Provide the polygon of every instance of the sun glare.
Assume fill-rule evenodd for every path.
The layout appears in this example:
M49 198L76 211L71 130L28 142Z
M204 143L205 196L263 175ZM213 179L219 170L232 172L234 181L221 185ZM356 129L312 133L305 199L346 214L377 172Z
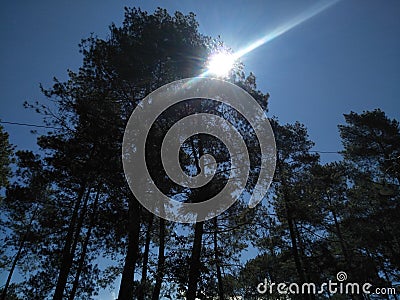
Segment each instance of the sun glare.
M220 52L214 54L208 59L207 70L199 76L201 77L206 76L209 74L218 77L226 77L234 66L235 61L246 55L246 54L267 43L273 40L294 28L329 8L342 0L324 0L311 7L305 11L296 16L288 22L281 25L247 46L234 53Z
M212 74L219 77L223 77L228 75L230 70L234 67L235 58L232 54L224 52L220 52L215 54L214 54L209 58L208 67L208 73Z

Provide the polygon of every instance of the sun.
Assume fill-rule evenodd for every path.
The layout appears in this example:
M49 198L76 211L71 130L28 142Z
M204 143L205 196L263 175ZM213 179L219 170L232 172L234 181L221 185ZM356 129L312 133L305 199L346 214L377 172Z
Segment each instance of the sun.
M228 75L230 70L234 67L235 59L234 55L226 52L220 52L214 54L210 56L207 67L208 71L207 72L218 77L224 77Z

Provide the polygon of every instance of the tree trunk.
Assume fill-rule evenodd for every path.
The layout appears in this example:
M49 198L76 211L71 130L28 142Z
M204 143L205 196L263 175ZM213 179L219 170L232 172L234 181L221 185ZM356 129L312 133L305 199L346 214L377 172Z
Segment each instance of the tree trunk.
M1 300L6 300L7 292L8 289L10 284L13 273L16 267L16 265L21 255L28 232L26 232L22 238L19 244L18 250L16 256L15 256L10 270L8 275L7 280L2 292Z
M118 297L119 300L129 300L133 299L134 287L134 280L135 266L138 258L139 246L140 224L140 209L138 201L135 199L131 199L129 207L129 220L128 247L124 265L120 287Z
M304 266L305 272L305 274L303 269L304 279L308 282L312 282L312 278L310 278L311 271L310 266L306 258L305 257L305 250L300 233L298 229L297 223L293 219L293 223L296 236L298 243L299 256L303 266ZM315 300L315 295L312 293L308 294L305 294L306 297L311 300Z
M148 227L147 229L145 241L145 247L143 257L142 272L142 276L140 285L138 289L138 300L144 300L144 293L146 288L147 276L148 263L149 255L149 251L151 239L151 234L153 221L154 217L152 213L149 217Z
M186 300L195 300L197 292L197 285L200 273L201 264L200 260L202 245L202 241L204 222L197 222L195 225L195 231L193 245L192 249L191 256L189 271L189 275L188 288Z
M6 283L3 289L1 297L1 300L6 300L7 292L8 289L11 282L11 279L15 270L18 261L20 257L24 247L25 242L27 239L31 231L31 227L34 220L36 216L36 213L38 209L38 207L36 207L33 212L30 219L29 225L28 225L24 234L21 238L19 244L17 253L14 258L11 268L7 277Z
M78 195L71 218L66 237L65 238L65 242L64 247L62 253L62 257L60 269L59 274L56 285L55 294L54 292L53 300L62 300L64 291L66 285L69 272L72 265L73 257L73 253L71 253L71 247L73 242L75 227L78 217L79 209L86 189L86 185L82 184L81 188ZM87 193L86 197L88 198L90 190Z
M223 285L221 268L220 261L218 245L218 216L213 219L214 226L213 241L214 251L214 255L216 264L216 268L218 287L218 292L219 300L224 300L224 292Z
M292 252L295 263L296 268L300 281L301 284L305 282L304 274L301 263L299 255L296 236L293 223L293 220L291 216L290 211L287 204L285 203L287 218L290 236L292 247Z
M165 261L165 220L161 218L160 217L159 224L159 242L158 261L157 266L156 281L153 292L152 299L153 300L159 300L162 283L164 275Z
M352 270L352 263L348 254L347 249L341 230L340 225L338 220L337 215L334 209L331 210L332 213L336 231L336 234L339 240L339 241L343 255L344 255L345 261L349 268ZM333 206L332 202L330 200L330 205Z
M297 272L299 277L300 283L301 284L305 283L305 278L300 258L295 231L293 222L294 222L292 218L288 207L285 203L287 214L287 218L292 246L292 252L295 263L296 269ZM302 294L302 298L307 300L309 296L304 294L303 296Z
M78 288L80 275L83 269L85 259L89 242L91 235L92 230L95 224L95 221L97 212L97 208L100 195L100 191L99 190L96 194L94 202L92 206L92 213L90 219L89 227L84 241L82 246L82 250L80 258L78 263L78 267L74 280L70 295L69 296L69 300L73 300L75 297L77 289Z
M350 272L350 274L354 274L351 257L349 255L347 249L346 244L344 240L340 226L340 224L338 220L337 215L334 209L331 210L334 221L336 232L337 238L338 236L340 246L347 266ZM363 296L358 296L350 295L351 300L352 299L363 299ZM329 198L329 202L332 207L333 205Z
M195 300L197 292L197 286L200 274L201 263L200 261L202 246L202 241L204 226L204 222L196 222L195 227L194 239L192 249L189 270L188 290L187 293L186 300ZM204 155L204 151L202 141L200 137L198 140L198 151L196 151L194 140L193 136L190 141L193 154L195 161L195 165L197 170L197 174L201 174L201 169L199 159ZM200 202L206 199L206 195L201 195L195 192L192 196L193 196L193 203Z

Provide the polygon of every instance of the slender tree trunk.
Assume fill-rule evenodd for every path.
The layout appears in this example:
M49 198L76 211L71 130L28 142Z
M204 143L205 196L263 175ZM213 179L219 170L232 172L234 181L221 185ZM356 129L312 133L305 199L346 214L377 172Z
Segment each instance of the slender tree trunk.
M349 256L344 238L341 230L339 221L338 220L336 212L333 210L331 210L333 217L337 238L338 236L340 246L347 266L349 268L350 274L354 274L351 257ZM360 296L350 295L351 300L352 299L363 299L363 296ZM331 201L330 202L331 207L333 205Z
M303 284L305 281L305 276L303 271L298 248L296 236L294 228L293 220L290 215L289 209L285 203L287 212L287 218L289 229L290 237L292 245L292 252L295 263L297 273L298 273L300 284ZM308 295L303 295L303 299L308 299Z
M297 272L299 277L300 283L301 284L305 283L305 275L303 270L299 252L299 249L296 236L294 220L292 217L290 209L288 203L287 195L285 193L284 197L285 207L287 219L289 230L292 247L292 252ZM303 299L307 300L309 299L309 295L304 294L302 297Z
M291 216L290 210L286 202L285 204L286 212L287 216L287 220L289 229L290 236L292 247L292 252L295 263L296 268L300 281L301 284L305 282L304 272L303 271L301 261L299 255L299 251L298 249L296 236L293 223L293 220Z
M301 284L305 283L305 278L301 262L299 255L299 251L298 249L296 235L293 222L294 222L289 204L289 196L286 190L288 185L284 176L282 176L281 181L283 196L284 207L285 207L286 218L288 225L291 243L292 245L291 249L294 260L297 273ZM280 164L280 160L278 155L277 160L277 167L279 174L284 174L282 167ZM306 296L302 298L307 299Z
M199 279L201 264L200 260L202 245L202 238L203 234L204 222L197 222L195 225L195 229L194 240L192 248L190 264L189 273L188 289L187 294L186 300L195 300L197 292L197 284Z
M213 241L214 251L214 255L216 264L216 268L218 287L218 292L219 300L223 300L225 299L224 295L224 291L223 284L221 268L220 261L218 245L218 216L213 219L214 226Z
M202 241L204 226L204 222L196 222L195 227L194 238L191 255L189 270L188 290L187 293L186 300L195 300L197 292L197 286L200 274L201 263L200 261L202 246ZM192 137L191 142L191 146L195 160L195 164L198 174L200 174L201 170L199 159L203 154L204 156L204 151L201 139L198 139L198 154L196 150L194 143L194 139ZM194 203L199 202L206 200L204 195L199 195L198 193L194 193L193 197Z
M91 189L88 189L86 196L82 205L82 207L78 218L77 223L74 234L73 243L71 247L71 251L70 251L72 255L74 254L79 241L79 236L80 238L82 228L84 223L87 211L89 201L90 197Z
M33 212L30 219L29 223L24 234L21 238L19 244L17 253L14 258L13 261L11 268L7 277L6 283L3 289L1 297L1 300L6 300L7 292L8 289L14 272L18 261L19 260L24 247L25 241L26 243L27 238L31 231L31 227L34 220L36 216L36 213L38 209L38 207L36 207Z
M164 273L165 263L165 220L161 218L160 217L159 224L159 242L158 261L157 266L156 281L153 292L152 296L152 300L159 300Z
M20 242L19 245L17 253L14 258L13 261L11 268L8 275L7 280L2 292L1 300L6 300L7 292L8 289L17 263L20 257L27 237L27 233L25 233Z
M100 191L99 190L96 194L94 202L92 206L92 212L89 223L89 227L84 241L82 246L82 250L80 258L78 262L78 267L74 280L70 295L69 296L69 300L73 300L75 297L76 293L79 283L80 276L83 269L85 259L89 242L91 236L92 230L95 224L95 219L96 219L98 203L100 195Z
M267 247L268 247L272 261L276 259L277 256L275 252L275 244L272 239L270 233L269 236L269 242ZM270 277L270 281L273 282L275 282L275 274L272 273L277 271L279 270L275 270L272 268L271 267L268 271ZM270 229L277 225L273 222L271 218L269 221L269 227Z
M73 255L71 252L71 247L73 242L75 227L78 218L79 210L81 203L85 193L86 188L86 184L82 184L81 188L78 195L71 218L66 237L65 238L65 242L64 247L62 253L62 257L60 269L56 285L55 294L54 292L53 300L62 300L65 287L67 283L67 280L71 265L72 265Z
M131 199L129 207L129 220L128 247L123 270L122 275L118 298L120 300L130 300L133 298L134 290L134 281L135 265L137 261L138 257L139 247L140 223L140 209L138 201L135 199Z
M309 263L305 257L305 250L303 242L300 233L298 229L297 223L293 220L294 227L296 235L298 242L299 256L303 266L304 266L305 271L304 275L304 279L308 282L312 282L312 280L310 277L311 272ZM309 299L314 300L316 296L312 293L305 295Z
M146 286L147 279L147 275L148 263L150 246L151 238L152 226L154 217L152 213L149 217L148 227L147 229L145 241L145 247L143 257L142 272L142 276L140 285L138 289L138 300L144 300L144 294Z
M352 263L348 254L347 249L341 230L339 222L337 216L336 212L333 210L331 210L332 213L336 231L337 238L338 237L342 252L345 259L345 261L349 268L352 270ZM329 204L333 205L332 203Z

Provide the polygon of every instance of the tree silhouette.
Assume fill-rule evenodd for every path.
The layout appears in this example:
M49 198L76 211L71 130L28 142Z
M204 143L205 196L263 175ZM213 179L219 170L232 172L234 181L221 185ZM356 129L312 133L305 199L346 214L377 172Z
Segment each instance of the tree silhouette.
M152 179L164 194L187 203L200 203L219 193L226 184L231 174L231 158L242 153L231 153L222 140L207 134L195 134L183 142L179 151L180 168L189 176L195 176L202 171L201 156L208 154L213 156L217 165L217 172L211 181L201 188L185 188L171 180L162 166L161 147L165 135L177 121L189 115L205 113L223 118L236 128L249 151L250 174L237 202L217 217L192 224L178 224L155 216L141 205L128 186L121 158L123 137L129 117L142 99L161 86L179 79L196 76L204 72L208 55L218 50L229 51L222 41L200 34L195 15L177 12L172 15L160 8L151 14L136 8L126 8L122 26L111 24L107 38L101 39L93 35L81 41L82 64L78 71L68 71L68 79L64 82L55 79L52 88L41 88L50 105L40 103L24 104L43 115L46 125L52 129L38 138L39 154L21 150L15 153L4 130L0 126L0 187L6 191L1 203L1 267L8 276L0 294L3 299L90 299L97 295L101 288L110 288L120 275L121 279L118 294L118 300L177 299L280 299L278 292L262 295L257 291L258 284L266 279L273 282L323 283L335 278L337 272L345 270L352 282L369 282L382 287L394 286L400 279L399 202L400 174L400 131L398 121L389 119L381 110L345 114L345 125L338 125L344 148L342 160L323 165L312 149L314 143L309 139L306 128L299 122L281 125L276 118L270 119L277 146L277 167L272 185L262 204L253 209L248 208L248 200L255 188L262 159L259 141L252 126L243 115L230 106L211 99L188 99L170 107L159 115L149 131L146 142L146 163ZM268 112L269 94L258 90L254 73L245 74L239 62L224 79L244 89ZM321 294L291 295L293 299L340 299L326 291ZM15 273L20 273L22 281L12 283ZM140 131L142 124L134 124L134 130ZM353 299L362 299L363 295L349 295ZM250 259L247 249L257 253ZM9 168L15 157L15 167ZM106 258L108 266L101 266Z

